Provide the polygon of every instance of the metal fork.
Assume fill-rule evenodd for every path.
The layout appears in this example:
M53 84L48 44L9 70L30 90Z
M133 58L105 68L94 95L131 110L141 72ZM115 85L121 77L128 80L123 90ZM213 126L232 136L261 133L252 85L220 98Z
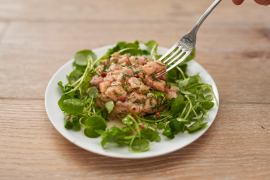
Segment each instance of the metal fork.
M196 37L198 30L203 22L214 9L222 0L215 0L211 5L198 20L195 25L189 33L184 36L167 51L158 61L160 61L168 66L168 67L165 72L163 72L159 75L162 75L175 67L185 60L191 53L195 47L196 43Z

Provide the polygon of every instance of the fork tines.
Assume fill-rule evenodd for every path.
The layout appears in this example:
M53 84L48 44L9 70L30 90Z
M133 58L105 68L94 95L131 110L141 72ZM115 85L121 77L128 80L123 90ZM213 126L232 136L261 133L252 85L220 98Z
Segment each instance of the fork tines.
M178 65L186 59L191 52L191 50L187 50L177 43L173 45L159 60L160 61L167 65L168 67L166 71L167 72L169 71Z

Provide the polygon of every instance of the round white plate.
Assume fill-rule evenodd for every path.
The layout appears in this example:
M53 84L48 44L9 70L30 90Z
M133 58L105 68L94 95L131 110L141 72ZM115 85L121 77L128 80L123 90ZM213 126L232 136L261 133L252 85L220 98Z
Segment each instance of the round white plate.
M206 132L208 128L206 128L195 133L191 134L185 133L176 135L174 139L170 140L165 137L161 135L161 141L156 143L157 142L150 143L150 149L148 152L138 153L130 152L127 147L115 147L107 149L103 149L100 144L100 138L89 138L85 136L82 132L75 132L64 128L64 115L58 106L58 101L61 97L61 93L59 89L57 84L60 80L66 83L66 75L72 71L72 60L70 60L59 69L53 76L50 80L47 86L45 94L45 106L49 119L58 132L71 142L84 149L88 151L102 155L111 157L124 158L134 159L145 158L153 157L162 155L178 150L184 147L193 142ZM206 120L208 123L208 127L212 124L216 116L218 110L219 98L218 91L215 83L213 79L207 71L203 67L193 60L188 63L188 75L199 74L201 76L203 81L211 85L212 85L214 93L218 101L214 108L211 109ZM104 54L110 46L99 48L94 50L98 57ZM166 52L166 48L159 48L159 53L163 53Z

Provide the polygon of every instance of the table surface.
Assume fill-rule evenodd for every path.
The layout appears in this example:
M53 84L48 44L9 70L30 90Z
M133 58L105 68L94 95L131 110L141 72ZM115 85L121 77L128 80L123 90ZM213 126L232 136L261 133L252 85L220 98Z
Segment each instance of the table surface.
M235 6L229 1L224 1L208 19L198 34L197 51L197 61L203 65L215 79L220 93L220 108L216 120L209 130L198 140L192 144L176 152L160 157L141 160L129 160L108 158L85 151L67 141L55 130L49 121L44 108L44 92L47 84L53 73L80 49L101 47L122 40L132 41L137 39L146 41L152 39L157 40L161 46L168 47L188 30L211 1L148 0L97 0L45 0L41 1L31 0L0 0L0 158L0 179L126 179L143 179L236 180L240 179L261 180L269 179L270 173L270 58L270 38L269 7L258 6L252 1L248 1L242 6Z

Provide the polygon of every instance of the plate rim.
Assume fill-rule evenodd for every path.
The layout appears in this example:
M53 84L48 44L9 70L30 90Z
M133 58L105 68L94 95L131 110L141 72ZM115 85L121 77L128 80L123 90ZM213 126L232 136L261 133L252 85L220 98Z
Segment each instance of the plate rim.
M183 148L191 144L197 140L204 134L205 134L216 119L219 109L219 94L218 89L216 83L214 79L206 69L196 61L193 58L192 62L194 63L206 72L206 73L212 80L214 95L215 93L217 104L216 102L217 109L212 121L208 122L208 126L204 129L201 132L196 138L192 140L180 147L174 148L162 153L150 155L142 156L130 156L124 155L122 156L120 155L107 152L106 153L90 149L79 143L78 142L71 139L70 135L65 133L59 129L58 128L52 119L54 118L50 116L48 105L48 103L49 89L57 75L69 64L72 63L73 59L69 59L68 61L58 68L55 72L51 77L46 87L44 99L45 110L49 120L58 133L60 133L65 139L79 147L89 152L91 152L100 155L113 158L130 159L140 159L151 158L165 155L174 152ZM103 46L99 48L92 49L93 52L99 51L103 51L113 46L114 45L106 45L108 46ZM158 49L161 50L165 51L168 49L163 47L159 47ZM135 153L133 154L137 154L139 153Z

